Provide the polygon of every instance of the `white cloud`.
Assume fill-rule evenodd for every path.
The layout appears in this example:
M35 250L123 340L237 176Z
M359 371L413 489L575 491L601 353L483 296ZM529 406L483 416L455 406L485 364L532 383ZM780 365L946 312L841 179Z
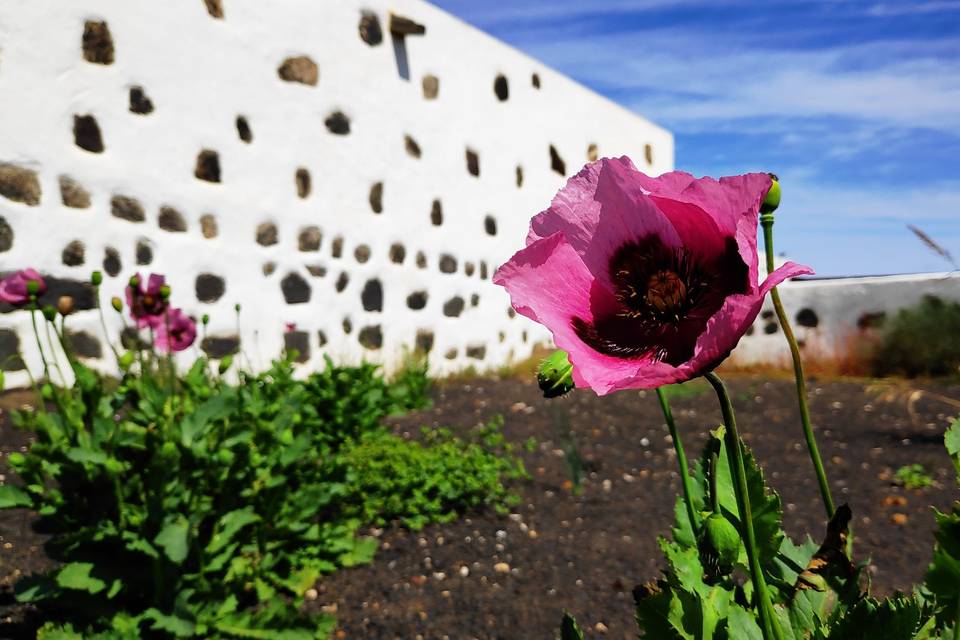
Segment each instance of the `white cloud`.
M934 1L922 2L878 3L872 6L868 9L867 14L876 17L886 17L902 15L934 13L960 11L960 1L956 0L932 0Z

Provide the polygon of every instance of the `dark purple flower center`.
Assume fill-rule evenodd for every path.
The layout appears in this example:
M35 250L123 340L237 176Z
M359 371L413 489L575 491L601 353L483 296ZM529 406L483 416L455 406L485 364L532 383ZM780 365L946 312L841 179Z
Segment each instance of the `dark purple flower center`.
M580 339L597 351L606 355L629 359L649 357L677 366L692 358L697 340L704 330L708 321L721 307L728 296L749 291L747 270L733 238L727 238L722 251L714 256L695 256L686 248L667 247L657 236L648 236L640 240L623 245L613 255L609 263L608 272L617 308L596 313L592 324L580 318L573 318L572 325Z

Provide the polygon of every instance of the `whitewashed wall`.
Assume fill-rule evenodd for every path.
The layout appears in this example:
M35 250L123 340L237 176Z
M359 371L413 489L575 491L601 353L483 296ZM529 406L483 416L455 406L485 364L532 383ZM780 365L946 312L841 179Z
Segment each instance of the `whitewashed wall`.
M210 335L235 336L234 303L241 302L244 349L260 367L283 349L286 323L296 324L299 346L309 345L307 368L320 365L324 351L337 358L394 363L418 333L434 335L430 362L437 373L473 365L483 369L526 355L544 330L507 313L508 296L489 281L494 269L522 243L530 216L544 207L565 178L551 167L551 144L571 175L587 160L590 144L602 155L630 155L640 169L656 175L673 168L673 140L670 134L420 0L222 0L222 19L207 11L215 0L4 0L0 5L0 194L0 272L31 266L66 281L84 281L93 269L105 270L105 252L114 252L122 268L104 281L104 301L119 294L131 273L164 272L173 286L175 303L194 315L211 314ZM115 46L112 65L85 61L80 45L87 21L106 21ZM0 314L0 342L9 350L16 332L27 365L38 367L26 313ZM319 66L319 82L314 86L281 80L277 70L287 57L308 56ZM75 144L74 117L94 116L105 148L99 154ZM216 302L199 303L194 288L201 272L222 278L226 289ZM222 175L219 183L198 180L194 173L199 152L216 151ZM59 181L68 176L90 194L89 208L65 207ZM134 198L146 213L144 222L131 222L111 214L114 196ZM280 286L292 273L309 287L309 302L288 304ZM427 33L391 39L390 12L424 25ZM373 46L361 39L358 29L364 10L377 16L383 41ZM177 209L187 225L183 233L160 230L157 216L162 205ZM382 284L382 310L364 310L360 294L371 279ZM298 234L311 225L323 232L319 251L299 251ZM148 115L130 111L130 87L141 87L154 108ZM96 315L88 309L72 319L73 328L100 336ZM338 110L350 120L348 135L332 134L324 120ZM274 222L279 242L265 247L255 241L259 225ZM83 264L65 265L63 249L76 241L82 244ZM310 172L311 193L299 198L294 176L299 167ZM382 213L374 213L369 202L371 186L383 182ZM427 291L428 300L422 311L408 308L408 294ZM493 88L499 73L507 79L508 98L500 101ZM200 216L213 216L219 233L204 237ZM238 139L237 116L248 120L252 142ZM479 156L479 177L467 172L466 149ZM424 77L439 79L437 98L425 98ZM458 317L444 315L444 306L458 298L464 302ZM358 341L365 328L368 346L379 329L383 346L367 349ZM441 202L443 221L438 227L430 221L433 200ZM455 274L439 271L444 253L456 259ZM137 244L151 248L151 263L138 265ZM390 260L394 243L405 249L402 265ZM406 49L406 78L401 77L397 52ZM420 147L419 159L407 152L406 135ZM496 236L484 230L488 214L496 220ZM120 318L107 314L114 340ZM343 238L341 257L332 255L337 237ZM23 372L7 376L11 384L24 383ZM517 167L523 168L523 186L516 185ZM30 191L33 174L40 194ZM421 251L427 266L416 266Z

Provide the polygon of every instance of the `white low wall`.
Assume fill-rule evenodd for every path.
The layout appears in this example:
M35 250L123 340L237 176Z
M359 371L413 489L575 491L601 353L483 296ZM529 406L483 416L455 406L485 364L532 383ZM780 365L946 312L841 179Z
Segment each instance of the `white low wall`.
M885 320L895 315L899 309L917 304L926 296L936 296L945 300L960 302L960 272L847 278L794 280L780 286L781 297L797 337L811 355L827 358L846 355L861 335L877 335ZM732 355L739 364L759 363L788 363L790 354L769 298L749 334L743 338Z
M631 155L638 167L654 175L673 169L673 138L667 132L422 1L183 0L150 3L139 0L3 0L0 11L0 195L0 273L33 265L83 297L82 282L94 268L108 272L103 289L105 304L134 272L167 274L175 303L192 315L211 314L210 335L231 339L237 334L233 305L241 302L243 347L260 367L289 343L308 352L305 369L322 364L322 353L354 361L364 358L391 365L418 339L432 342L431 365L437 373L474 365L483 370L525 355L545 331L508 313L508 296L489 281L494 269L522 243L530 216L545 207L558 187L592 155ZM0 313L0 352L20 351L35 372L38 364L26 313ZM216 153L220 182L196 178L198 157L205 149ZM424 35L391 36L391 12L425 27ZM84 309L71 320L74 329L100 337L96 313ZM291 62L283 72L317 84L285 81L278 70L286 59L307 57L317 65ZM309 172L309 194L298 193L297 171ZM237 117L244 117L253 139L241 140ZM107 316L114 341L121 322L111 310ZM8 374L8 385L26 382L23 371ZM479 175L472 175L467 150L475 155ZM103 21L114 47L103 47ZM372 206L376 192L382 183L382 205ZM95 120L103 150L90 131ZM285 338L288 322L297 332Z

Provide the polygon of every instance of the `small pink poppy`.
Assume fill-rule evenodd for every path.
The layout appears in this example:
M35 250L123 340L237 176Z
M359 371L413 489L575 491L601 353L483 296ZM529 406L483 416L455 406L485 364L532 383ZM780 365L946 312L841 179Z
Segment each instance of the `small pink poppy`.
M602 395L621 389L653 388L690 379L715 368L731 351L755 319L768 290L787 278L812 272L810 268L788 262L759 284L757 237L759 208L772 183L767 174L697 179L684 172L670 172L654 179L638 171L627 157L589 163L557 193L550 208L532 218L525 246L495 272L494 282L506 288L516 311L548 327L558 348L568 351L576 384Z
M187 315L179 308L169 308L160 322L155 340L156 345L159 350L165 352L179 352L188 348L194 343L197 333L195 320Z
M27 303L30 299L30 295L28 289L28 283L32 281L37 283L37 298L46 292L47 286L41 275L35 269L28 268L12 274L0 281L0 300L14 306L21 306Z
M159 329L163 319L164 312L168 308L168 304L161 294L161 289L165 283L165 276L151 273L145 289L143 285L143 280L138 273L126 288L126 298L131 317L136 323L138 328L143 329L149 327Z

